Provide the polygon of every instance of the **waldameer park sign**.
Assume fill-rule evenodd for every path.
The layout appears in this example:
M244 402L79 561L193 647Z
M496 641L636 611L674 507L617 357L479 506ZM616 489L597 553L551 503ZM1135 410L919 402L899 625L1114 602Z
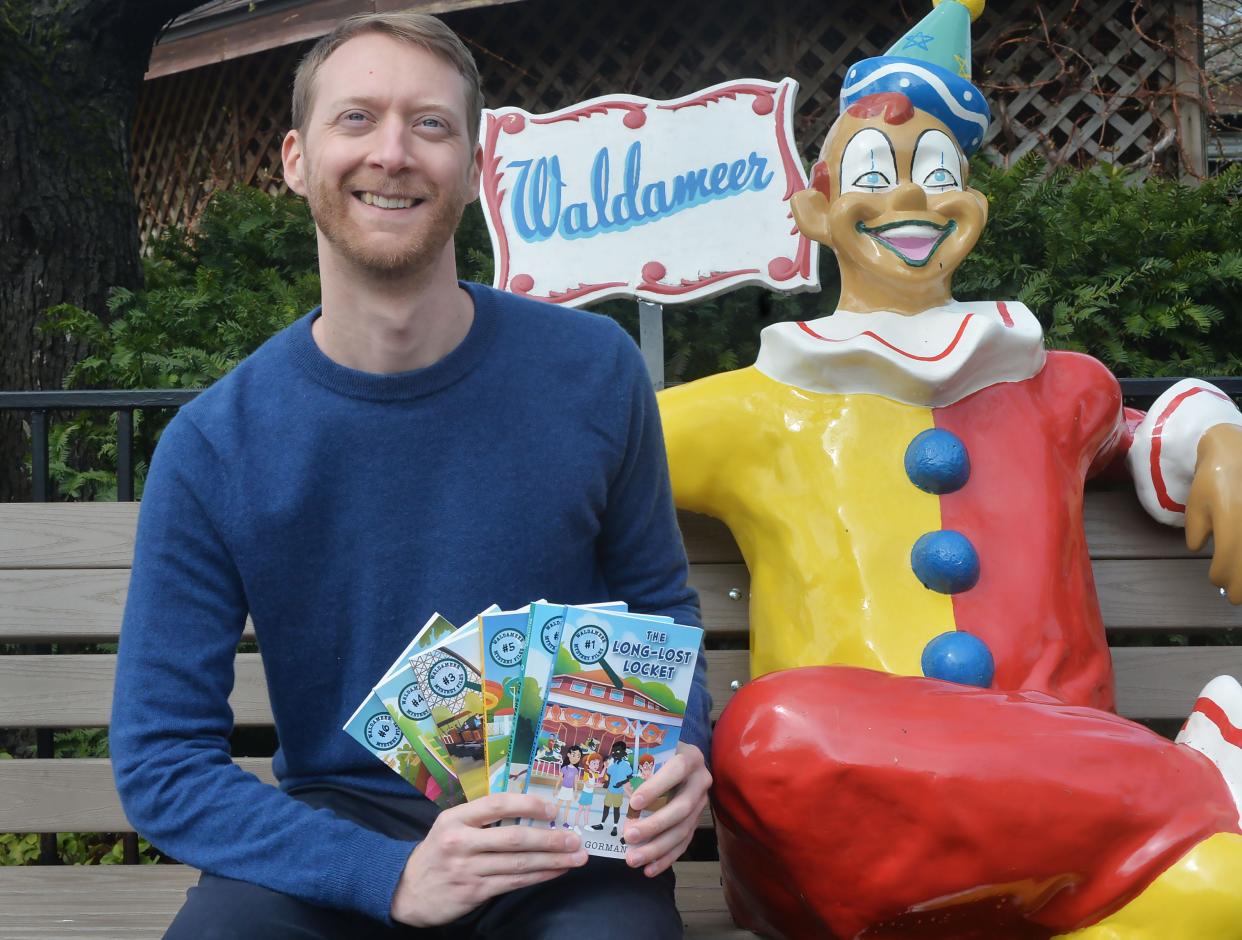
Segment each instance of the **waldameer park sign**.
M680 99L661 101L626 95L608 95L540 116L513 107L485 111L484 162L481 188L496 261L495 286L515 293L576 306L612 297L629 297L657 304L693 301L750 283L785 292L818 289L816 244L796 232L788 199L808 184L794 145L791 120L798 84L789 78L780 81L742 80L721 84Z

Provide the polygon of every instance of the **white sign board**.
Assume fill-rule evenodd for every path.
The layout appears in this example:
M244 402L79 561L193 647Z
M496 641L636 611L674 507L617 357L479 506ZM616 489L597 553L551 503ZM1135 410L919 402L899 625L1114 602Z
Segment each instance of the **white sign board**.
M789 78L776 83L750 79L725 83L676 100L661 101L625 95L604 96L542 116L511 108L484 111L484 164L481 188L494 251L497 288L557 303L579 305L621 295L662 304L696 300L743 285L759 284L785 292L818 289L817 244L798 234L790 215L789 198L808 184L793 141L791 117L798 84Z

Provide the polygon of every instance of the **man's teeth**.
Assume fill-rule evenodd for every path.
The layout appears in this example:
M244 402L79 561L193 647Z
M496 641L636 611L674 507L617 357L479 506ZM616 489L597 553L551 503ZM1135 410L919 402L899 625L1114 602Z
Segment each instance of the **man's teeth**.
M385 209L401 209L411 207L418 201L412 198L392 198L368 192L363 192L360 197L361 201L367 205L371 205Z

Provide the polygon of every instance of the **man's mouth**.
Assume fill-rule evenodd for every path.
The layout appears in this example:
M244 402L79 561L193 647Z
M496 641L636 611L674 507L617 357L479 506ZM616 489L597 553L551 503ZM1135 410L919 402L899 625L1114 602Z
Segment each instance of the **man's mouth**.
M401 196L391 196L365 191L354 192L354 196L367 205L383 209L407 209L421 204L424 200L420 198Z
M941 226L927 221L905 222L894 222L870 228L859 222L856 229L871 237L884 247L898 255L906 264L917 267L925 265L940 245L956 228L956 222L951 220Z

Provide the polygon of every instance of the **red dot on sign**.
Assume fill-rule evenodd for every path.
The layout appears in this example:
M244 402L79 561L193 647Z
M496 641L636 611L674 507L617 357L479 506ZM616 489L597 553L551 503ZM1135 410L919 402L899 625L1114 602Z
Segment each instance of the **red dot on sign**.
M752 106L753 111L758 115L766 115L772 112L774 107L774 100L771 94L766 95L760 95L756 96Z
M534 288L534 281L533 277L527 274L520 274L513 277L510 282L510 286L513 292L521 294L527 294Z
M623 125L630 129L637 129L644 126L646 119L645 111L640 109L638 110L632 110L627 113L623 119Z
M786 280L793 276L797 270L797 266L793 259L778 257L770 261L768 267L769 276L776 280L781 281Z
M652 261L645 264L641 270L641 275L644 282L649 283L654 283L662 280L666 277L667 273L666 267L657 261Z
M525 127L525 120L524 116L517 114L510 114L505 117L503 121L504 130L508 133L514 134L519 132Z

